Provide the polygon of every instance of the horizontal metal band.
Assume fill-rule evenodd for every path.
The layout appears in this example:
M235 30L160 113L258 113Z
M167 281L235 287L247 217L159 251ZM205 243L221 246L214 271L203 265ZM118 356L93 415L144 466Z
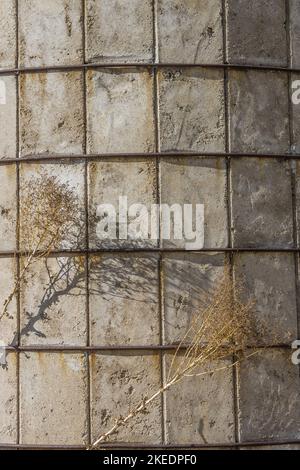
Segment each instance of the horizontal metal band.
M196 249L191 250L167 248L136 248L97 249L67 250L53 250L47 254L47 257L52 256L83 256L88 254L93 255L109 253L107 254L126 254L130 253L143 254L152 254L156 253L161 254L183 254L194 253L198 254L205 253L259 253L300 253L300 248L293 247L289 248L270 248L264 247L242 248L205 248L200 250ZM0 257L28 256L28 252L16 251L0 251ZM35 256L37 257L43 254L40 252L36 252Z
M288 72L300 72L300 68L295 67L261 64L215 63L173 63L135 62L127 63L118 62L114 63L91 63L73 64L38 66L18 67L12 68L0 69L0 75L4 75L38 73L68 71L95 69L117 69L115 68L124 69L128 68L151 69L176 68L180 69L193 68L209 68L253 70L279 71Z
M166 449L193 449L195 450L219 448L228 448L251 447L276 446L287 445L295 445L300 444L300 439L293 439L289 440L264 440L227 443L201 444L190 443L178 444L168 444L164 445L160 444L120 443L102 443L102 449L117 449L124 450L129 449L141 450L145 449L149 450ZM84 450L87 448L83 445L53 445L21 444L0 444L0 449L48 450Z
M51 352L55 353L72 352L78 352L91 353L111 351L119 352L134 351L143 351L147 352L156 351L167 351L186 350L189 346L185 344L180 345L176 344L156 345L126 345L101 345L97 346L55 345L40 345L18 346L8 346L4 349L8 352L20 353L27 352L40 352L44 353ZM270 349L291 349L291 345L287 344L276 344L269 346L250 346L246 349L255 349L259 350Z
M75 161L93 161L118 158L130 160L132 158L136 159L151 158L162 158L166 157L171 158L181 158L196 157L200 159L209 158L251 158L274 159L296 160L300 159L300 153L290 153L286 154L282 153L271 153L235 152L201 152L177 151L175 152L151 152L129 153L112 153L90 154L41 154L26 156L18 158L6 158L0 159L0 166L17 163L19 164L28 163L47 162L47 161L52 163L56 161L59 163L64 160Z

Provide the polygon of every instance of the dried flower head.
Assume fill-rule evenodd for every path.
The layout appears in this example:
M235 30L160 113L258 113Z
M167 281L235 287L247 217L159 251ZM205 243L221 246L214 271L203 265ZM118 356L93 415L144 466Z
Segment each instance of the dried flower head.
M79 226L79 206L77 197L67 184L59 182L56 176L43 175L39 178L33 177L22 187L22 195L20 207L21 211L20 233L21 245L26 252L31 252L36 249L41 250L47 253L50 249L58 247L65 238L69 239L75 228Z

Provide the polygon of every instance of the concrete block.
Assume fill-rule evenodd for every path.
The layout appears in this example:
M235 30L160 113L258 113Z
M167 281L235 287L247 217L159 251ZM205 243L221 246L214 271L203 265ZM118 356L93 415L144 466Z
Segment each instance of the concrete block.
M87 324L86 315L85 265L85 257L54 257L49 257L36 260L29 269L25 281L21 286L21 344L26 345L74 345L84 346L86 342L86 328Z
M92 439L96 440L99 435L111 428L114 424L114 419L125 416L146 397L150 397L154 393L160 389L160 356L145 352L141 352L137 355L133 352L124 354L115 352L114 354L108 353L93 355L91 359L92 386L91 391L92 435ZM159 397L148 409L148 413L141 413L127 423L125 427L121 428L119 433L111 437L110 441L138 443L157 444L161 443L162 426L161 421L161 401Z
M157 17L158 27L158 47L159 61L167 63L223 63L222 5L221 0L203 0L200 2L193 0L158 0L158 7Z
M300 246L300 162L296 161L294 170L295 174L296 188L295 188L296 208L296 218L297 238L298 246Z
M291 51L292 67L300 67L300 5L298 0L289 0L290 18L290 23Z
M164 255L162 264L163 302L164 338L165 343L172 343L181 341L185 334L188 330L195 315L198 315L206 300L205 296L213 291L217 282L221 279L224 272L224 255L211 253L207 254L197 254L187 253L185 254L172 254Z
M300 73L292 73L291 76L291 114L290 118L291 120L292 140L291 144L292 146L291 151L293 152L300 153L300 103L294 103L295 99L298 101L300 96L299 94L300 84ZM299 44L300 46L300 39Z
M243 288L242 297L245 303L251 300L255 302L253 309L253 319L256 324L257 336L249 339L249 343L253 346L265 345L270 346L278 344L285 344L290 345L293 340L297 338L297 319L296 296L295 270L294 257L292 253L241 253L234 256L234 269L235 277L243 282ZM259 326L263 324L262 328Z
M16 63L16 0L2 0L0 3L0 68L11 68L15 67Z
M45 3L38 0L21 0L19 3L19 60L21 66L39 67L49 65L63 65L81 63L83 62L82 17L82 0L49 0Z
M239 70L230 70L229 75L230 144L231 150L237 152L253 152L284 153L289 151L289 145L288 104L288 87L287 74L282 72L250 70L246 71Z
M22 444L83 445L87 443L87 418L86 414L87 406L87 382L86 361L83 354L67 353L43 353L28 353L20 355L20 439Z
M128 230L128 239L119 239L119 233L120 223L123 227L123 223L119 221L119 197L127 197L127 204L128 208L133 204L143 204L147 207L149 214L148 220L150 220L151 205L156 203L156 169L154 159L144 158L136 159L124 158L119 160L113 159L106 159L102 161L94 162L89 165L89 218L90 228L89 232L90 240L90 247L95 248L110 248L147 247L149 248L157 246L157 240L151 240L150 222L148 226L148 231L149 239L142 239L136 240L131 238ZM103 239L98 232L98 225L103 219L102 213L97 215L97 207L102 204L111 204L115 208L117 225L116 239ZM128 217L128 225L135 220L135 217Z
M234 159L231 164L232 208L233 241L235 247L254 247L285 248L293 246L293 216L292 203L291 174L288 163L273 159L261 159L252 158Z
M227 34L227 54L229 63L236 63L287 66L287 44L285 0L262 0L258 1L238 0L226 0Z
M213 159L196 157L172 158L165 157L160 160L160 189L161 203L169 204L170 208L173 204L179 204L184 215L184 204L193 204L193 229L198 231L203 230L203 226L197 228L195 220L196 204L204 204L204 248L222 248L227 246L228 239L227 228L226 181L226 165L224 159ZM163 247L185 249L186 243L190 243L186 236L181 240L174 239L174 231L172 226L171 240L163 240Z
M17 442L17 358L16 354L8 353L6 356L6 366L0 366L0 382L1 386L0 401L0 444L13 444Z
M47 177L56 179L57 184L66 185L73 194L77 206L72 215L74 219L74 223L70 223L70 230L61 242L56 244L55 249L79 249L85 247L86 241L84 207L85 209L85 187L84 176L85 172L84 163L78 162L60 164L47 162L41 163L24 164L20 166L20 198L21 202L20 215L21 226L20 237L20 243L23 248L27 247L26 242L22 237L22 224L25 223L23 215L22 202L26 196L26 185L35 180L38 188L38 182ZM41 248L44 246L42 243Z
M137 345L144 344L159 344L159 338L160 326L158 280L159 276L158 267L158 259L156 255L145 255L141 254L127 255L106 254L101 256L93 256L90 261L89 277L90 281L90 293L89 298L90 302L91 336L92 345L106 345L129 344Z
M20 148L21 156L36 154L46 154L50 153L67 154L82 153L84 136L83 117L83 81L81 72L61 72L47 74L43 73L20 75Z
M16 105L16 80L14 76L0 76L0 120L1 124L0 133L0 159L11 158L16 158L16 140L17 136L16 123L17 116Z
M4 305L5 302L13 291L15 286L17 270L16 260L13 258L4 258L0 257L0 270L1 274L0 293L0 306L1 304L0 312L0 316L3 311ZM0 320L1 324L0 342L4 343L6 345L15 344L16 335L17 327L17 307L16 296L14 296L12 300L9 304L7 310L7 314Z
M239 389L239 415L240 437L242 441L269 439L277 440L284 439L300 439L300 410L299 406L300 394L299 368L291 363L291 351L283 349L271 349L263 351L240 364L238 385Z
M87 78L87 127L88 153L133 152L141 152L154 151L154 128L153 105L153 77L149 71L138 69L130 69L117 70L108 69L99 71L88 71Z
M160 144L161 150L166 151L200 151L220 152L224 151L224 96L223 71L219 70L199 69L192 68L187 70L169 69L162 70L158 73L159 87Z
M234 442L234 435L235 431L234 420L234 406L232 375L232 370L230 366L230 360L226 359L212 362L196 369L196 373L208 372L216 368L229 367L214 374L207 374L197 377L186 377L180 382L169 389L166 393L166 430L167 442L171 444L210 444L223 442L230 443ZM167 375L171 362L172 356L168 353L165 357L166 373ZM182 359L179 355L174 364L174 368L178 367Z
M115 62L119 63L142 62L151 62L153 58L153 11L152 0L130 0L130 2L122 0L87 0L86 5L87 57L88 62L102 62L106 63Z
M10 250L14 250L16 246L16 166L8 165L6 166L0 166L0 185L1 189L0 194L0 251Z

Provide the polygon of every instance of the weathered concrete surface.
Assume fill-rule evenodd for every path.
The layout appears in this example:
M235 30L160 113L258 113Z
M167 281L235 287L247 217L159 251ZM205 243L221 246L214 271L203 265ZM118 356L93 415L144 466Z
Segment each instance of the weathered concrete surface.
M298 246L300 246L300 162L296 160L295 166L294 173L295 171L296 189L296 195L295 193L296 199L296 218L297 234L297 238Z
M15 166L0 166L0 185L1 189L0 196L0 251L10 250L14 250L16 246L16 170Z
M19 60L21 66L39 66L82 63L83 59L82 22L82 0L48 0L44 3L39 0L21 0L19 3Z
M291 41L291 49L292 55L291 53L292 65L294 67L300 67L300 4L298 0L289 0L290 16L290 25L291 33L290 31Z
M238 152L272 152L277 153L289 151L288 106L288 82L286 74L277 72L252 70L244 71L230 70L229 75L230 141L231 150Z
M252 158L233 159L231 165L231 193L233 236L234 247L255 247L284 248L293 246L293 220L291 174L288 163L273 159L261 159Z
M227 34L227 54L229 63L264 64L287 66L287 45L285 0L263 0L256 2L245 0L226 0Z
M20 151L22 156L40 153L57 153L66 154L82 153L84 136L83 121L83 77L81 72L46 73L20 75Z
M16 0L1 0L0 5L0 68L9 68L15 67L16 63Z
M16 354L6 354L6 367L0 367L0 382L1 386L0 401L0 442L11 444L16 443L17 439L17 358Z
M300 73L292 73L291 76L291 91L290 89L291 97L291 120L292 140L291 144L293 145L291 149L293 152L300 153L300 103L296 104L293 103L294 98L299 99L299 93L300 85L299 87L300 79ZM295 88L292 87L294 83ZM296 95L293 94L296 92ZM300 46L300 40L299 43ZM299 62L300 65L300 59Z
M112 62L122 63L131 62L150 62L153 58L153 33L152 0L132 0L128 1L120 0L87 0L86 5L87 24L86 28L87 32L87 60L90 62L103 62L107 63Z
M88 71L87 78L87 106L88 116L87 129L88 153L121 152L141 152L154 151L154 140L153 93L153 76L148 71L139 69L123 69L119 71L107 69L99 71Z
M240 364L240 368L238 384L239 390L239 404L240 410L239 414L240 438L245 441L267 439L300 439L300 409L299 405L300 395L300 387L299 368L291 363L291 350L275 349L270 349L263 351Z
M83 354L68 353L64 354L56 353L27 353L20 355L20 437L21 443L52 444L84 444L87 440L86 408L87 382L86 361Z
M90 288L89 301L90 299L91 341L93 345L140 344L159 344L160 319L159 308L159 282L158 259L157 255L129 255L107 254L91 257L89 270Z
M4 304L13 290L15 285L17 268L16 261L14 258L0 258L0 271L1 275L0 290L0 303L1 307L0 309L1 315ZM1 320L1 326L0 341L6 345L10 345L14 339L17 328L17 308L16 297L14 296L8 307L7 313Z
M77 249L84 248L86 243L84 206L85 208L85 182L84 180L85 170L83 162L63 163L64 164L46 162L42 163L20 164L20 196L21 200L20 215L21 230L20 231L20 245L25 249L27 245L22 235L22 224L24 224L23 218L22 199L26 197L26 185L34 179L39 180L45 177L56 178L57 184L67 185L69 189L73 194L78 205L78 218L76 213L74 223L69 225L72 227L70 231L61 242L55 244L55 249ZM41 248L45 246L41 243Z
M160 139L161 150L168 151L215 151L224 151L224 103L223 72L219 70L197 69L192 68L187 70L169 69L158 72L159 86Z
M161 203L171 204L180 204L182 208L184 204L193 204L193 217L195 222L195 208L196 204L204 204L204 248L223 248L227 246L227 218L226 195L226 165L224 159L214 159L194 157L174 158L166 158L160 159L160 187ZM187 240L180 240L174 239L174 233L172 230L172 238L163 242L163 247L184 248Z
M249 342L252 346L285 344L290 345L293 340L297 338L297 320L295 270L295 263L293 253L241 253L234 256L234 270L235 278L243 281L243 288L242 297L245 302L252 298L255 303L253 310L253 318L257 333Z
M135 352L129 353L101 354L93 355L91 359L92 386L91 391L92 431L92 438L96 439L99 435L109 429L114 423L114 418L118 418L120 415L125 416L144 398L159 390L160 386L160 356L145 352L140 352L138 356ZM143 443L161 443L162 426L161 421L161 401L159 397L150 408L148 414L139 414L131 421L115 436L111 436L111 441Z
M229 367L215 374L206 374L202 376L185 378L181 382L170 388L166 395L166 434L168 443L173 444L180 442L182 444L194 443L195 444L210 444L224 442L229 443L234 442L234 434L235 430L234 421L233 396L233 378L232 371L230 367L230 360L220 360L206 364L205 368L198 368L196 373L207 372L215 368ZM168 374L172 358L168 353L165 357L166 376ZM179 366L181 358L180 356L174 364L174 369Z
M71 257L52 257L37 260L30 268L26 277L26 281L21 285L21 319L20 323L21 333L21 344L26 345L36 344L40 345L59 344L84 346L86 342L86 328L87 324L86 315L85 263L84 257Z
M171 343L182 339L190 326L193 319L203 305L205 300L205 295L212 292L216 281L221 279L224 272L224 254L197 254L187 253L185 254L172 254L164 255L162 263L163 305L164 333L164 343Z
M0 129L0 159L7 158L15 158L16 154L16 119L17 115L16 106L16 79L12 76L0 76L0 120L1 124Z
M97 207L102 204L113 204L117 215L117 223L119 223L119 197L127 197L128 207L132 204L143 204L147 207L150 215L150 206L156 202L156 169L154 159L145 158L135 159L126 158L121 160L114 159L110 160L106 159L102 161L90 163L89 168L89 199L90 247L94 248L101 247L113 248L128 247L153 247L157 246L157 240L143 239L138 240L130 239L130 234L128 231L128 239L104 240L97 235L97 225L102 219L97 214ZM149 237L151 235L149 226Z
M158 53L160 62L175 63L223 63L223 42L222 19L222 0L203 0L200 2L197 0L159 0L158 5L157 21L158 23Z

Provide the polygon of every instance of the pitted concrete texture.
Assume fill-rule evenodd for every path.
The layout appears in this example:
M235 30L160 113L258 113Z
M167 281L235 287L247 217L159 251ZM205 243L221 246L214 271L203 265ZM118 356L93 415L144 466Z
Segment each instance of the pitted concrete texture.
M287 42L286 19L286 0L226 0L227 26L227 51L229 63L264 64L287 66Z
M284 248L293 246L293 209L291 175L289 163L273 159L254 158L233 159L231 166L231 193L232 215L232 234L235 247L263 247Z
M87 398L87 367L86 360L83 354L67 353L52 354L48 353L25 353L20 355L20 439L23 444L35 442L37 444L75 444L79 441L83 443L87 442L86 402Z
M300 395L300 386L299 369L291 361L291 354L289 350L276 348L267 350L262 350L256 355L241 363L239 367L239 377L238 381L240 409L239 417L240 437L243 441L270 439L276 440L293 438L298 440L300 436L299 424L300 420L300 409L299 405Z
M16 170L15 166L0 166L0 185L1 189L0 194L0 251L13 250L16 248L16 222L17 212L16 189L17 183Z
M148 214L150 214L152 204L156 204L156 182L155 163L154 159L150 158L131 159L126 157L125 159L117 160L106 159L98 162L93 162L89 164L89 224L90 228L89 232L90 246L94 248L99 248L103 247L110 248L152 248L157 246L157 240L151 240L151 224L148 225L148 239L143 239L137 240L130 236L129 223L134 221L137 217L130 217L128 225L128 239L114 239L115 235L114 233L110 239L105 239L103 229L98 228L98 225L101 221L106 211L98 213L98 207L103 204L111 204L115 210L117 226L119 230L123 219L119 220L120 214L122 215L122 210L119 210L120 197L126 197L128 209L132 204L144 204L148 210Z
M216 159L202 158L198 157L172 158L162 158L160 164L160 199L162 204L169 204L170 208L173 204L180 204L184 216L183 204L193 204L194 211L196 204L204 204L204 248L215 248L227 246L228 238L226 196L226 164L224 159ZM170 239L163 240L163 246L169 248L179 248L184 249L189 242L186 236L179 240L174 238L174 232L172 229ZM199 248L195 244L192 248ZM192 230L197 230L195 225Z
M84 118L83 103L83 76L81 72L61 72L55 73L24 74L20 78L20 150L21 156L37 154L61 153L70 154L83 153L83 122Z
M0 302L1 308L5 302L8 298L14 288L16 279L17 271L17 261L13 258L0 258L0 272L6 275L1 275L0 292ZM8 307L7 314L2 318L1 323L1 341L6 345L11 344L15 344L15 341L14 341L17 329L17 296L15 295L12 300ZM2 308L0 310L2 313Z
M188 331L195 316L201 307L203 307L203 293L213 293L213 286L221 279L224 272L224 255L211 253L207 254L201 253L193 254L189 253L183 254L165 254L162 261L163 303L164 329L164 343L169 344L180 341Z
M92 355L91 360L92 387L91 392L92 436L95 440L98 435L108 430L114 423L114 419L121 415L126 416L135 406L139 405L144 397L149 397L160 388L160 356L152 353L142 352L137 355L133 351L124 354L116 353ZM115 436L110 437L112 441L124 441L137 443L142 442L157 444L161 443L162 434L161 407L161 400L159 397L154 404L148 409L147 420L141 413L132 420Z
M233 397L233 378L230 359L211 362L204 367L198 367L196 373L205 375L185 378L187 379L177 384L166 393L166 425L167 443L174 444L178 442L184 444L192 443L195 444L211 444L223 442L230 443L234 443L234 420ZM172 357L170 354L166 354L164 360L167 377L171 367ZM179 356L173 365L174 370L182 364L183 357ZM216 374L208 373L214 368L221 368L224 369Z
M0 159L10 158L14 158L16 153L17 124L16 100L17 86L15 77L11 76L0 76L0 120L1 124L0 131Z
M288 92L288 77L286 73L275 73L271 71L251 70L230 70L229 75L230 139L230 144L231 150L235 152L286 153L289 151L289 124L288 119L289 115Z
M198 69L165 69L158 72L160 121L160 146L162 151L194 151L221 152L225 150L224 112L224 95L223 72L220 70Z
M90 290L89 299L90 303L91 341L93 345L101 344L113 346L119 343L126 344L147 344L151 345L159 343L160 328L159 305L159 267L157 255L136 254L135 256L123 254L119 255L113 254L104 254L99 256L95 256L90 259L89 275L90 281Z
M11 68L15 67L16 63L16 24L17 26L16 17L16 0L1 0L0 5L0 68L5 68L3 67Z
M290 14L291 36L291 47L292 55L291 53L292 65L294 67L300 67L300 4L298 0L289 0Z
M26 286L22 283L20 304L21 310L21 319L20 323L22 343L24 345L72 345L82 346L86 345L86 302L85 279L86 274L84 257L52 257L45 259L40 259L31 266L26 277Z
M153 59L153 4L152 0L132 0L128 1L120 0L86 0L87 59L89 62L106 63L115 62L119 63L146 62L151 62Z
M153 75L146 70L136 69L124 69L118 70L107 69L96 71L89 71L87 75L87 114L88 153L135 152L147 152L154 151L155 138L154 133L153 87Z
M158 42L158 54L160 62L175 63L223 63L223 42L222 19L222 0L203 0L199 2L198 0L158 0L157 4Z
M253 320L255 324L255 334L253 338L249 338L249 343L253 346L285 344L289 346L297 336L297 317L296 294L295 263L293 254L289 253L241 253L234 256L234 271L236 280L243 280L243 291L242 296L245 303L251 299L255 300L255 304L253 310Z
M0 401L0 441L9 444L15 444L17 440L17 423L16 419L17 411L17 355L8 353L10 354L6 354L6 364L0 364L0 382L1 386ZM3 359L1 355L1 363Z
M83 59L82 22L82 0L48 0L44 3L39 0L20 0L19 5L19 62L21 66L37 66L81 63Z
M134 444L209 444L218 449L222 443L243 445L246 441L263 441L288 440L283 448L292 449L300 435L300 398L299 367L292 364L290 344L299 336L300 258L292 249L300 246L300 162L275 156L300 152L300 106L290 102L293 82L300 79L300 73L283 69L288 66L300 67L300 0L0 0L0 306L11 293L26 258L24 235L26 185L53 178L73 194L76 211L70 231L47 258L35 257L4 317L0 321L0 344L19 345L29 351L10 351L0 369L0 444L84 445L92 442L145 397L160 389L168 373L172 346L181 341L196 314L200 312L209 293L213 295L229 261L234 278L244 285L242 300L255 302L251 318L257 330L249 340L249 349L259 347L260 353L243 362L233 371L230 357L206 367L226 367L215 373L185 379L153 404L148 413L139 415L110 440ZM144 204L150 214L152 204L192 204L195 222L195 204L204 204L204 250L193 253L185 250L188 239L164 239L163 227L155 234L150 223L145 237L136 240L130 230L127 239L118 239L125 227L118 198L127 196L127 205ZM109 227L107 208L97 209L102 204L112 204L116 210L116 235L104 240ZM142 208L134 207L128 220L141 230ZM42 197L31 204L35 212ZM228 246L238 250L232 255L227 252ZM46 161L31 161L42 155ZM258 70L259 64L272 68Z

